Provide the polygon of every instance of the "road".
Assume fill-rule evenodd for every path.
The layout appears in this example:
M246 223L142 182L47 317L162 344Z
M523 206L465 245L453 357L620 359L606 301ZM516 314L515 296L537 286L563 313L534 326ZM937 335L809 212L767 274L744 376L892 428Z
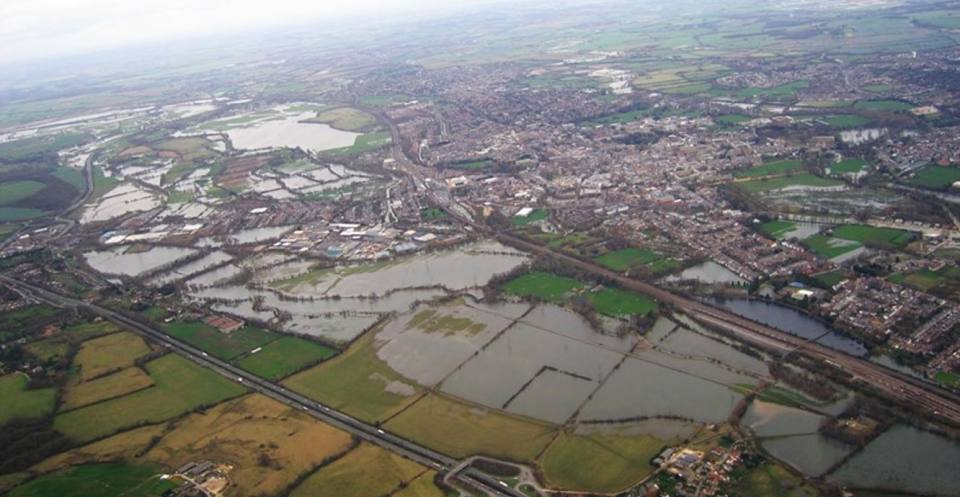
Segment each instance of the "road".
M85 308L124 328L137 333L202 366L215 371L253 390L306 413L332 426L440 472L458 468L449 476L496 496L527 497L518 491L503 486L500 481L474 468L462 466L457 460L362 421L247 372L229 363L214 357L153 327L101 306L68 297L7 276L0 275L0 281L39 300L55 305Z

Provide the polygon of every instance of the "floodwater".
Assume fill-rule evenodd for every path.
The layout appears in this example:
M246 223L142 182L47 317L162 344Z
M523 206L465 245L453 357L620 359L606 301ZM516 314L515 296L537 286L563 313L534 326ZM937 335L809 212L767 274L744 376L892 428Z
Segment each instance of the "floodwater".
M705 358L716 360L735 369L761 375L768 375L768 366L761 360L743 353L720 341L682 328L677 330L657 345L657 350L686 357Z
M666 281L696 280L708 284L715 284L720 283L725 284L742 283L745 281L735 273L721 265L711 260L698 265L690 267L677 274L671 275L666 278Z
M735 298L731 299L713 298L707 302L727 309L739 315L806 339L813 339L820 337L817 341L824 346L856 356L865 356L867 352L866 348L859 342L851 338L846 337L831 329L822 323L793 309L776 304L755 300Z
M232 256L222 251L214 251L201 258L167 272L152 279L149 284L159 286L179 280L201 272L205 270L232 260Z
M481 304L420 306L414 311L392 321L376 336L377 356L399 373L425 386L434 386L477 352L496 335L509 326L514 318L520 315L527 309L527 305L507 304L491 306ZM455 320L469 320L469 325L460 330L434 329L429 324ZM428 315L428 320L419 323Z
M701 422L717 423L727 419L741 396L728 387L685 372L629 357L586 405L578 417L583 420L613 420L640 417L677 416Z
M315 117L315 112L301 112L299 113L284 113L280 119L261 120L244 127L231 128L225 131L235 148L245 150L261 149L285 147L293 148L297 147L314 152L352 146L360 134L336 129L326 124L302 122Z
M219 268L206 272L186 281L187 285L200 287L213 286L240 275L243 272L241 268L233 264L228 264Z
M322 275L316 280L301 283L289 289L290 293L321 296L326 295L354 296L361 295L381 295L394 289L435 286L441 286L451 290L460 290L484 285L495 275L507 272L525 262L527 258L495 242L479 242L456 249L404 258L378 266L342 267Z
M103 197L98 200L96 204L86 206L79 222L85 224L93 222L110 220L130 213L147 211L162 206L162 201L159 196L134 184L125 183L116 187Z
M92 251L84 254L87 263L96 270L105 274L137 276L197 253L195 249L175 247L153 247L146 251L126 253L129 247L121 246L110 250L102 251Z
M880 488L908 492L925 493L955 497L958 493L958 476L960 472L960 443L935 434L904 425L897 425L882 434L830 476L831 479L853 487Z
M336 342L349 342L374 325L378 319L378 316L360 315L353 316L348 315L328 317L310 317L296 316L284 325L286 330L296 333L319 337Z
M509 404L506 409L513 413L541 419L558 424L563 424L569 417L573 415L582 402L596 389L598 383L553 370L545 370L516 397Z
M818 429L825 417L801 409L760 401L755 401L750 405L740 424L749 428L759 439L761 444L771 455L789 464L809 476L819 476L839 461L851 451L852 447L819 434Z

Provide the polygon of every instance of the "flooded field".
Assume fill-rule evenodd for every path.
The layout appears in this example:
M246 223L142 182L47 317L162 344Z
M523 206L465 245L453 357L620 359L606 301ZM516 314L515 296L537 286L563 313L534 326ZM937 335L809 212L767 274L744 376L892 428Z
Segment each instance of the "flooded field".
M691 358L707 358L717 360L735 369L759 375L768 375L768 366L761 360L743 353L720 341L680 327L657 345L657 350L668 353Z
M173 269L158 276L150 280L149 284L158 286L177 281L201 272L213 267L232 260L234 258L227 253L220 251L214 251L201 258Z
M708 284L725 284L742 283L745 281L736 274L723 266L713 261L707 261L698 265L690 267L677 274L671 275L664 280L671 281L696 280Z
M478 242L455 249L403 258L388 262L354 266L344 266L317 274L312 278L276 283L274 287L294 295L331 296L383 295L393 289L438 286L453 290L482 286L494 275L504 273L527 261L527 256L494 242Z
M957 478L960 473L960 443L928 432L904 425L897 425L881 435L828 478L853 487L876 488L948 496L957 494Z
M304 105L291 104L274 107L268 110L211 122L204 125L203 129L221 131L227 134L235 149L252 150L286 147L294 148L298 147L310 151L321 151L352 146L360 134L336 129L326 124L305 122L316 116L316 111L309 109Z
M130 213L147 211L162 206L162 199L157 195L137 185L126 183L113 189L106 195L98 200L95 204L86 206L79 222L86 224L99 221L110 220Z
M780 305L755 300L741 299L710 299L710 303L727 309L739 315L798 336L808 339L815 339L822 345L856 356L863 356L867 353L866 349L860 342L842 335L832 330L824 324L797 311Z
M196 249L172 247L153 247L143 251L135 251L126 245L109 250L88 252L84 254L85 260L91 267L100 272L106 274L132 276L137 276L167 265L196 253Z
M801 409L756 400L750 406L742 419L741 424L749 429L757 436L765 450L775 457L791 465L808 476L819 476L839 461L851 451L852 447L819 434L818 429L824 417Z

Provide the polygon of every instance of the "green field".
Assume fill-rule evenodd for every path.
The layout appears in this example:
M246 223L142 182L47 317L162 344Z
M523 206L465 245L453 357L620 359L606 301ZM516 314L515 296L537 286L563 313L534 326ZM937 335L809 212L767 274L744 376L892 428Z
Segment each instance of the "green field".
M576 279L560 276L550 273L537 271L527 274L514 279L505 284L503 288L507 293L522 296L535 296L547 301L558 302L564 300L566 296L582 289L583 284Z
M866 161L860 158L849 158L830 165L829 168L831 174L847 174L858 173L864 169L868 164Z
M539 462L545 478L551 487L574 491L612 493L624 491L651 473L655 468L650 464L650 460L657 455L666 443L654 437L643 435L632 436L621 433L580 435L564 432L547 448Z
M602 314L613 316L644 315L657 310L658 306L656 302L648 297L636 293L618 289L604 288L604 289L591 293L589 297L596 310Z
M858 242L817 234L805 239L802 243L818 255L824 258L829 259L839 256L860 248L862 244Z
M285 380L283 384L290 389L368 422L380 421L406 406L416 396L394 393L401 388L416 391L416 387L378 358L373 341L374 333L368 332L355 342L343 353L317 366L299 373Z
M54 337L28 343L24 348L28 352L35 357L42 363L66 357L69 351L69 345L58 337Z
M848 278L842 270L829 271L831 272L821 273L813 276L814 279L826 288L830 288Z
M3 405L0 411L0 427L12 420L34 418L45 416L53 410L56 393L56 388L48 388L27 390L28 379L25 375L18 373L13 373L0 377L0 397Z
M747 178L752 177L779 176L794 171L799 171L803 169L803 164L800 160L792 159L785 159L781 160L766 161L763 165L744 170L738 171L734 174L737 177Z
M37 478L15 488L5 496L10 497L160 497L166 492L178 486L174 481L158 479L159 474L165 473L164 469L157 467L119 463L93 464L76 466Z
M941 384L945 385L952 388L960 388L960 374L944 371L939 371L935 376L936 381Z
M808 484L800 477L794 475L782 467L769 462L766 462L756 467L748 470L734 486L735 495L746 497L763 497L778 496L801 497L816 497L820 494L815 488Z
M394 492L403 488L425 470L423 466L392 452L371 444L364 443L308 477L290 493L290 497L377 497L394 495Z
M735 125L750 121L753 117L741 114L727 114L714 117L714 121L718 124L723 125Z
M13 181L0 184L0 205L8 205L29 197L42 190L45 186L43 183L31 180L22 180L18 181Z
M169 354L146 364L145 367L155 386L122 397L94 404L56 416L53 426L60 432L77 441L90 441L121 430L144 424L157 423L204 406L209 406L244 393L246 389L213 371L200 367L177 355Z
M627 248L602 255L595 258L595 262L609 269L616 271L624 271L646 265L654 262L663 259L663 256L649 249L633 248Z
M165 326L168 333L173 336L189 343L221 359L229 360L262 346L276 339L279 335L251 326L246 326L230 333L223 333L216 329L201 322L175 322Z
M777 99L794 97L798 93L809 86L809 81L805 80L798 80L792 82L768 88L751 87L742 89L737 92L736 96L742 99L765 98L772 98Z
M843 225L833 229L833 236L840 238L856 241L864 244L888 249L893 248L902 248L912 241L916 237L913 233L906 231L892 228L874 227L866 225Z
M316 122L329 124L333 128L350 131L355 131L375 125L377 122L376 118L372 115L357 109L343 107L322 111L314 118L307 121L310 122Z
M42 210L33 208L1 207L0 208L0 222L6 222L21 221L35 218L43 215L45 213Z
M907 180L908 184L919 187L937 190L944 190L948 188L955 182L960 180L960 167L954 166L944 166L930 165L922 168L915 173L914 176Z
M391 144L392 140L389 132L374 132L360 135L355 140L354 144L349 147L339 148L325 152L335 156L354 156L385 147Z
M42 154L52 153L62 149L69 148L80 144L90 139L90 135L79 133L59 133L61 134L27 138L8 142L0 143L0 160L12 162L23 161L37 157Z
M782 239L796 228L796 223L784 220L774 220L762 224L759 228L761 232L770 237L778 240Z
M845 185L842 181L828 178L824 178L807 173L803 173L792 176L785 176L767 179L759 179L734 183L737 187L751 193L760 193L783 189L791 187L835 187Z
M453 169L467 170L471 170L475 171L487 169L493 166L494 162L490 160L480 160L476 161L457 162L450 165L449 167Z
M858 102L853 106L856 108L870 111L883 112L892 112L909 110L915 106L899 100L888 100L867 100Z
M237 366L261 377L274 380L288 376L309 366L334 356L337 352L335 350L315 342L295 337L282 337L262 347L259 352L247 356L236 362Z
M824 117L823 120L828 126L839 129L860 127L868 124L872 121L865 117L853 114L838 114Z
M944 281L945 276L936 272L926 269L908 273L897 273L889 275L888 280L895 283L912 287L922 291L928 292L938 287Z
M534 209L531 213L526 216L518 216L516 215L512 217L512 222L514 226L523 226L547 219L549 216L549 211L545 209Z

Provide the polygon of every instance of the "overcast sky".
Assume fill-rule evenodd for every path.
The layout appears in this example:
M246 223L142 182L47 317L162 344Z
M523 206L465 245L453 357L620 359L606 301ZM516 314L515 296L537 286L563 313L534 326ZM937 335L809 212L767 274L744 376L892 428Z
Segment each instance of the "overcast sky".
M315 19L319 22L366 15L377 17L423 15L490 0L201 0L0 0L0 65L11 62L111 48L117 48L139 43L273 26Z

